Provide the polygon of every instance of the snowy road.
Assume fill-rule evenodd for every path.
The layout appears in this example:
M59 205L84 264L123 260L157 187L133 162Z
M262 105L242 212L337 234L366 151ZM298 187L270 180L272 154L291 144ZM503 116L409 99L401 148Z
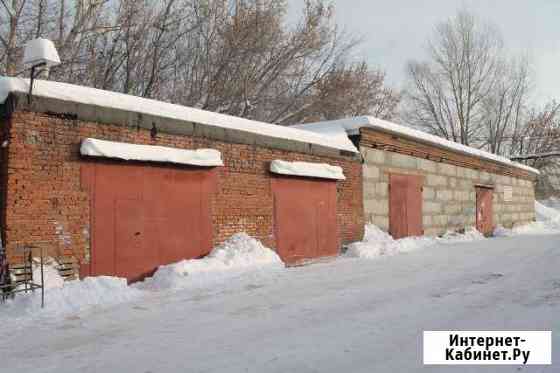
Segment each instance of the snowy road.
M245 276L218 286L169 292L153 293L134 302L59 319L50 319L30 328L5 328L0 339L0 372L9 372L245 372L560 372L560 235L500 238L460 244L434 246L421 251L373 260L340 258L332 262L297 268L266 275ZM421 335L423 330L553 330L553 366L501 367L424 367L421 363L422 350Z

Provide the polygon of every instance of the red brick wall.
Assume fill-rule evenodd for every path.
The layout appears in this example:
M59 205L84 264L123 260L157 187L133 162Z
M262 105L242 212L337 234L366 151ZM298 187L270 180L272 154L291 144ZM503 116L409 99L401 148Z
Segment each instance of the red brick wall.
M8 147L3 145L8 138L10 120L6 118L0 116L0 237L3 241L5 238L5 229L4 231L5 223L5 210L6 188L7 184L6 180L7 176L7 161L6 163Z
M155 140L151 138L150 131L121 126L100 124L60 118L44 114L16 111L13 115L9 154L7 190L7 241L9 254L19 245L35 244L46 248L54 256L73 255L81 260L88 257L89 249L89 196L80 186L80 168L84 161L79 157L79 143L87 137L141 144L154 144L188 149L203 148L214 148L221 151L225 166L218 168L218 188L212 204L214 243L219 244L236 232L244 231L261 240L270 247L275 247L273 232L273 204L270 181L269 162L274 159L329 162L343 167L347 180L338 183L338 200L337 211L342 241L346 243L361 239L363 232L361 165L359 161L320 157L248 145L234 144L200 138L180 136L159 133Z

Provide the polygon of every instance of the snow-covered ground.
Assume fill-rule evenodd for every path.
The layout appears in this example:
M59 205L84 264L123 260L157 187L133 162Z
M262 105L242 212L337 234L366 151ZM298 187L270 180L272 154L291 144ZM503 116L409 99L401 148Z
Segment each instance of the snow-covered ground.
M413 372L418 371L497 372L559 372L560 351L560 226L554 223L559 214L546 217L546 231L538 223L523 231L509 232L509 236L487 239L471 231L464 235L448 235L440 239L415 239L395 240L371 226L364 242L350 246L346 255L330 262L289 269L283 268L276 254L246 235L238 235L214 250L209 257L198 261L186 261L162 268L152 280L130 287L113 277L66 284L63 288L55 281L47 293L47 309L39 311L37 297L20 297L0 308L0 371L67 372L247 372ZM553 366L511 367L422 367L422 330L553 330ZM540 217L548 211L539 207L537 211Z

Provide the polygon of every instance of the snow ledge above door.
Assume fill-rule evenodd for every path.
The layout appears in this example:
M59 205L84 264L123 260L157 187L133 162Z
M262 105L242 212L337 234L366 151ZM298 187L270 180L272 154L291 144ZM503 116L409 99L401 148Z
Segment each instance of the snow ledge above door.
M341 167L322 163L296 162L291 162L279 160L273 160L270 166L270 170L272 173L285 175L309 177L323 178L337 180L346 180Z
M161 162L188 165L212 167L217 166L223 166L223 162L221 156L221 152L214 149L207 149L189 150L150 145L142 145L101 140L91 138L87 138L82 141L80 149L80 153L85 156L113 158L125 160L144 161Z

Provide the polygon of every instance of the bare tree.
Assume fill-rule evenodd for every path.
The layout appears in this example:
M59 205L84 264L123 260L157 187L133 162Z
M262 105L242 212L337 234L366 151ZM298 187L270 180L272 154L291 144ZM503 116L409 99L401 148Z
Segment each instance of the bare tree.
M1 0L11 2L14 12L6 15L0 12L0 75L16 75L25 42L40 35L54 40L64 65L51 70L51 79L163 100L213 111L282 124L290 124L306 117L311 110L334 116L366 110L384 115L394 109L391 91L386 89L381 74L364 66L358 69L344 67L347 54L358 42L338 30L333 15L333 7L322 0L305 0L301 18L293 27L286 24L287 1L282 0ZM338 90L337 104L324 98L343 80L353 81L353 89ZM362 100L359 104L353 101L358 97ZM337 110L327 109L331 103Z
M526 157L530 165L539 169L546 167L552 162L558 162L554 157L545 157L539 156L544 154L560 152L560 103L552 100L539 110L533 108L528 115L528 119L511 138L511 146L510 153L512 157Z
M326 77L317 84L309 98L311 105L299 113L298 122L308 122L338 119L343 116L348 117L362 115L372 115L379 118L388 120L393 119L400 98L399 94L385 85L385 75L382 71L370 68L366 62L347 66L343 64L329 72Z
M502 63L498 72L499 76L487 95L482 100L482 130L481 137L477 142L494 154L510 155L514 149L511 139L516 139L527 130L526 126L528 121L527 110L528 95L530 88L528 62L524 59L510 63Z
M475 145L477 138L484 136L486 115L490 103L486 100L493 96L500 96L499 91L510 91L510 87L495 88L499 85L508 83L502 77L504 69L509 69L504 58L502 39L496 29L479 21L471 14L461 10L455 17L437 26L435 36L429 43L427 50L429 59L426 63L413 61L408 64L408 70L411 86L407 96L407 102L410 109L405 114L406 120L413 125L450 140L468 145Z

